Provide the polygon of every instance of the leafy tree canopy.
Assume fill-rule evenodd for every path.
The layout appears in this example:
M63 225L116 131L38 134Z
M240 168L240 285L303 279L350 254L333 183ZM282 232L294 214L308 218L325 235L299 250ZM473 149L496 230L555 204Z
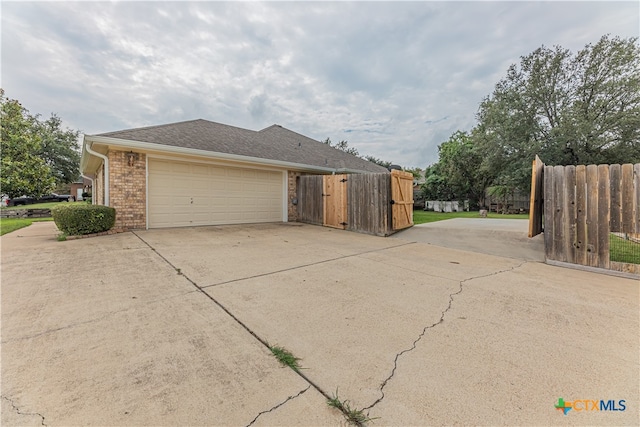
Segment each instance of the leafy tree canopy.
M551 48L543 46L526 56L522 57L519 65L512 65L504 78L497 83L492 94L482 101L477 116L480 124L473 130L474 142L478 144L487 164L498 172L499 184L529 189L531 161L537 153L546 163L555 165L615 163L634 163L640 161L640 48L637 38L623 39L606 35L593 45L589 44L575 54L559 46Z
M493 92L482 101L477 114L478 125L469 132L455 132L450 139L439 146L439 163L428 168L425 191L442 196L452 194L452 199L467 197L482 203L481 198L487 188L493 187L505 194L517 189L527 192L530 186L531 162L537 153L545 163L552 165L618 163L640 163L640 46L637 38L624 39L605 35L596 44L589 44L575 54L559 46L551 48L543 46L521 58L520 63L511 65L506 74L496 85Z
M80 157L77 144L78 132L61 128L61 120L55 115L43 122L37 116L33 116L18 101L6 98L4 90L0 88L0 123L2 143L0 158L1 168L0 181L1 191L13 198L25 195L38 197L51 191L56 184L73 182L79 175L79 163Z
M74 182L79 176L79 172L80 154L78 144L79 130L63 129L61 120L57 115L53 114L50 118L45 121L38 121L38 132L41 137L42 143L39 155L51 169L57 184L63 184Z

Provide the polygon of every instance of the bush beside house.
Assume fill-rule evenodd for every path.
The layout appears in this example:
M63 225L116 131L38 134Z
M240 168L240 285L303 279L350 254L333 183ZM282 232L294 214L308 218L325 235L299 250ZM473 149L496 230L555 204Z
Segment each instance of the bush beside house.
M55 223L59 230L68 235L81 235L104 232L109 230L115 225L116 213L115 208L100 205L78 204L61 204L51 208L51 213Z

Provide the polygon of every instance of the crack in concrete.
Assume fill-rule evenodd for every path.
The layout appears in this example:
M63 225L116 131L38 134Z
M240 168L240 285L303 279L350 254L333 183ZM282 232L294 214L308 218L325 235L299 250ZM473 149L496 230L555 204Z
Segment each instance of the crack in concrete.
M272 412L273 411L279 408L288 402L298 397L303 394L311 388L311 384L307 388L302 390L295 395L289 396L283 401L268 410L262 411L256 415L256 417L246 426L248 427L252 426L258 419L261 415Z
M524 261L524 262L506 269L491 273L472 277L459 281L459 289L455 292L449 294L449 301L447 306L441 313L441 315L438 321L430 325L424 327L422 331L413 342L412 346L396 354L394 361L393 368L389 376L381 383L380 390L381 396L370 405L361 409L363 411L371 409L383 400L385 396L384 389L387 384L395 375L398 365L398 359L404 354L413 351L416 347L419 341L423 338L427 331L443 323L446 315L452 307L455 296L461 294L464 288L464 283L477 279L493 276L514 270L526 264L529 261Z
M9 398L5 396L2 396L2 398L9 402L17 414L27 416L37 416L41 418L41 425L43 426L47 426L45 423L45 418L42 414L38 413L33 413L21 412L20 410L15 404L12 399Z

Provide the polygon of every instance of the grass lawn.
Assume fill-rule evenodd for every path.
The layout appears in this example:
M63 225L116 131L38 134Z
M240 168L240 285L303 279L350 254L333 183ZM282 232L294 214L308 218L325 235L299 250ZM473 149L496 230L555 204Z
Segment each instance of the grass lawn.
M443 213L430 211L414 210L413 215L414 224L419 224L440 221L455 218L480 218L478 211ZM527 219L529 218L528 214L510 214L488 213L487 218L510 219Z
M34 209L49 209L61 203L67 204L68 203L82 203L86 204L85 200L78 202L54 202L40 203L25 205L5 207L2 207L3 210L13 210Z
M33 222L52 221L52 218L0 218L0 235L4 235L6 234L31 225Z
M640 243L638 243L618 237L613 234L610 234L610 260L612 261L637 264L640 264Z

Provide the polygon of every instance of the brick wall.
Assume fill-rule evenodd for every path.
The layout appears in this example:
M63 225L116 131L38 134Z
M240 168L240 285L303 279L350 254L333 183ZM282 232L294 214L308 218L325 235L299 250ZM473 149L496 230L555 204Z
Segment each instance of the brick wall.
M109 151L108 156L109 160L110 194L110 205L116 209L116 228L124 228L133 229L146 227L146 155L141 153L134 153L122 151ZM129 156L133 157L131 161Z
M288 189L287 193L288 219L289 222L293 222L297 221L297 206L292 203L293 199L297 198L297 177L298 177L304 174L299 172L288 171Z

